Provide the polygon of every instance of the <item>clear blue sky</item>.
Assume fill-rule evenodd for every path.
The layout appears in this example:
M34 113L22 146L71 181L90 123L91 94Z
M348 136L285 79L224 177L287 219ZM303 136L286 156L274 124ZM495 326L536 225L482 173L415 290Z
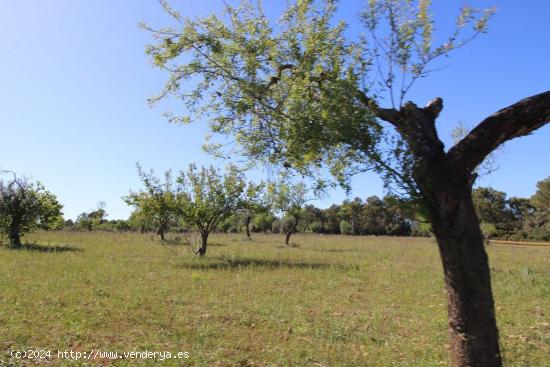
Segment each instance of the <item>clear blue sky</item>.
M151 109L145 100L160 90L166 77L162 72L151 67L143 49L151 36L137 27L139 20L155 25L165 25L169 20L155 0L0 0L0 43L2 50L0 61L0 167L43 182L64 203L65 218L74 218L80 213L94 208L99 201L105 201L111 218L126 218L131 210L120 199L131 189L139 189L135 163L140 162L144 168L154 168L159 174L168 168L183 169L191 162L222 166L200 150L206 130L204 123L185 126L170 125L162 116L163 106ZM437 96L444 97L445 108L439 120L440 136L448 141L448 133L460 119L471 127L493 112L522 98L550 89L550 0L517 1L513 0L472 1L471 5L481 7L497 6L498 11L490 25L490 31L465 48L454 53L447 63L448 67L419 83L409 97L420 105ZM534 193L536 182L550 175L550 126L546 126L532 135L507 144L499 156L499 170L481 180L480 185L490 185L511 195L527 197ZM221 8L222 1L172 0L184 15L206 15ZM353 179L353 196L383 195L381 182L375 176L361 175ZM455 14L462 1L435 1L434 13L444 20ZM342 1L341 14L355 27L359 26L355 16L359 1ZM323 207L346 198L343 192L337 191L316 204ZM280 4L278 0L266 0L267 5Z

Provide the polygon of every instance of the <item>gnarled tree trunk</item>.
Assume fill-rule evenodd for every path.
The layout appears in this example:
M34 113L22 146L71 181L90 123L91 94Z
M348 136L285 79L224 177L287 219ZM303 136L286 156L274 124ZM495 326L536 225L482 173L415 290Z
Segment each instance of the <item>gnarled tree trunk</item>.
M249 215L247 215L245 219L245 228L248 241L249 240L251 240L250 225L250 224L252 217Z
M297 228L299 220L298 218L295 218L294 222L287 231L286 234L285 241L285 245L289 246L289 241L292 234Z
M161 227L160 227L157 232L157 233L160 237L161 241L165 241L164 229Z
M204 256L207 250L207 242L209 234L210 233L204 232L202 233L201 234L201 245L197 251L196 250L196 254L200 256Z
M20 234L20 224L14 219L13 218L10 228L9 238L10 242L10 246L15 247L20 247L22 246Z
M440 176L432 191L430 207L432 227L438 243L444 271L444 277L448 303L449 325L452 365L463 367L501 367L502 363L498 341L498 332L496 322L488 259L485 251L483 238L473 204L471 193L471 185L466 181L457 186L452 180L442 180ZM448 183L442 186L443 181Z
M414 162L413 174L415 182L430 210L430 219L438 244L443 265L445 282L448 298L449 324L451 343L452 365L458 367L502 367L502 359L500 354L488 259L485 251L483 238L472 201L471 188L476 175L475 170L492 151L509 140L526 135L550 122L550 90L524 99L489 116L480 123L459 142L446 153L438 136L435 122L443 108L442 98L433 99L425 108L419 108L413 102L408 102L398 110L393 108L381 108L364 94L359 93L359 98L381 119L391 123L408 143Z

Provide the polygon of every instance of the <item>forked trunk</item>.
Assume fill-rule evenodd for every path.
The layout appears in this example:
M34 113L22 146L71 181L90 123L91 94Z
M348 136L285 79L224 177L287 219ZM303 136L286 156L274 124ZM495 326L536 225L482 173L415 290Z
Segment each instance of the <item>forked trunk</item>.
M413 174L430 212L430 221L437 240L443 267L445 285L448 301L448 313L452 367L501 367L502 363L499 346L488 258L485 251L483 238L473 204L472 195L472 186L475 176L469 168L451 160L445 152L443 143L439 140L435 126L435 119L442 107L442 101L436 99L428 104L426 108L420 109L411 103L406 104L399 113L406 124L399 124L400 129L407 138L415 159Z
M196 254L200 256L204 256L206 252L207 248L207 242L209 234L210 233L201 233L201 245L197 251L196 250Z
M296 217L294 222L288 230L286 234L285 241L285 245L289 246L289 241L292 234L296 229L298 225L298 217L297 219Z
M452 365L456 367L501 367L502 363L498 341L498 331L496 322L488 259L484 246L483 238L472 200L470 187L466 184L458 188L452 185L439 187L435 192L436 202L431 204L432 226L438 243L444 271L444 277L448 303L449 324Z
M452 365L456 367L502 367L502 362L498 342L498 337L491 284L489 265L478 220L473 207L471 187L476 175L475 170L491 152L508 140L527 135L550 122L550 90L519 101L487 117L449 150L445 151L444 145L437 135L436 121L443 108L442 98L435 98L422 108L409 101L399 108L381 108L365 95L364 101L377 117L392 124L406 141L414 159L413 168L414 180L430 208L430 218L438 243L443 266L448 300L449 324L451 343Z

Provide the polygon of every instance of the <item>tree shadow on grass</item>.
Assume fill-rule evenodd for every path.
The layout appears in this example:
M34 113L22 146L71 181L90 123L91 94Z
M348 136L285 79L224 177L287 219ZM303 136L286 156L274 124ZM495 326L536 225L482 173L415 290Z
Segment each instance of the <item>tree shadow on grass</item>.
M337 253L353 253L358 252L358 249L321 249L313 248L311 249L305 249L308 251L320 252Z
M175 246L186 246L189 244L184 241L185 240L177 239L168 239L166 240L161 242L162 245ZM216 242L212 243L208 242L208 247L220 247L227 246L227 244L217 243Z
M6 248L10 250L23 251L38 252L49 253L72 252L77 252L84 251L80 248L68 245L41 245L33 243L28 244L24 244L20 247L16 247L8 245L4 246Z
M229 245L226 244L213 242L213 243L208 242L208 247L224 247Z
M180 264L179 267L198 270L206 270L210 269L221 270L248 268L285 269L283 268L296 269L324 269L336 267L340 268L345 266L338 264L317 263L301 262L297 262L281 260L253 259L235 259L217 258L213 261L206 259L195 262Z

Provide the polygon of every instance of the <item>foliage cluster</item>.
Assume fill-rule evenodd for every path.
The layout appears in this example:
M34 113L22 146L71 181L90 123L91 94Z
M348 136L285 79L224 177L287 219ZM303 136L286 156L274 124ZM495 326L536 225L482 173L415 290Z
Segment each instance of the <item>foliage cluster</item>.
M530 198L507 197L506 193L490 188L479 187L473 191L473 199L477 214L487 238L488 237L505 239L524 240L537 240L550 241L550 177L537 183L537 192Z
M171 228L184 225L193 227L200 233L201 239L200 247L195 251L200 255L204 255L207 247L207 240L210 233L216 229L221 222L231 216L243 211L251 213L259 207L258 199L262 186L246 182L243 174L233 165L228 166L225 173L221 173L212 166L198 168L192 163L186 172L182 171L174 181L170 171L165 172L165 179L163 183L155 177L153 171L144 172L138 164L138 170L144 189L138 192L132 192L124 198L126 202L136 208L131 219L139 224L142 231L151 226L155 227L162 240L166 239L163 235Z
M43 229L50 229L62 227L63 223L63 219L61 210L62 206L58 201L56 196L52 193L46 190L40 182L32 183L22 178L17 178L15 173L13 179L8 181L0 180L0 234L7 235L11 245L17 247L21 246L21 236L26 233L38 228Z

